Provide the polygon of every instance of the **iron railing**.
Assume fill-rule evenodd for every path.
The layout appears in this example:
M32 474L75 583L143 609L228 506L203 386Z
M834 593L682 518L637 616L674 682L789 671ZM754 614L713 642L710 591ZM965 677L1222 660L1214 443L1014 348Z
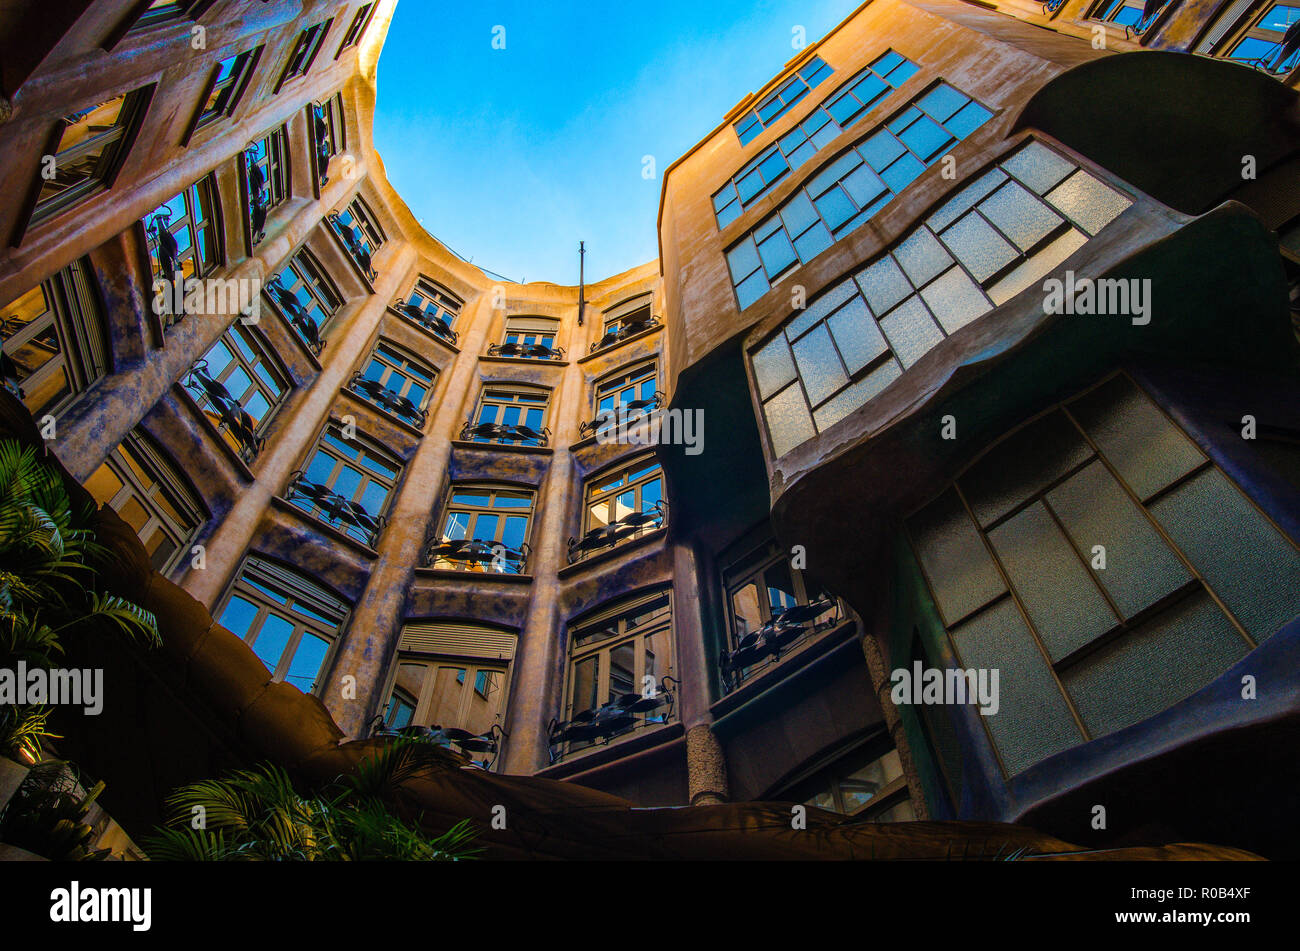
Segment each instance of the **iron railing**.
M365 507L340 495L327 487L313 482L305 477L305 473L300 470L293 473L286 493L286 500L290 502L303 501L310 502L313 509L310 513L332 527L346 526L345 533L373 547L383 530L386 521L385 517L372 515Z
M474 734L467 730L437 725L431 726L411 726L392 728L385 724L382 715L377 715L371 722L370 736L378 738L408 737L437 746L457 754L465 760L467 765L486 770L492 769L509 734L498 724L483 734ZM484 754L484 758L477 760L473 758L474 754Z
M419 407L408 398L397 393L372 379L364 378L362 371L356 371L348 384L351 389L389 413L420 428L424 427L427 421L428 411Z
M738 639L734 650L723 650L719 660L724 689L728 693L739 687L744 680L756 671L777 662L782 654L814 635L838 625L843 619L842 609L838 599L822 598L805 605L797 605L779 613L758 629L745 633ZM829 618L823 617L828 612L834 612Z
M569 563L574 564L596 552L612 548L622 543L645 535L662 527L666 521L667 511L667 501L660 500L650 508L628 514L622 518L590 530L580 538L569 538L567 545Z
M594 353L617 344L635 335L660 325L659 317L650 316L640 320L623 323L617 327L606 332L602 338L591 345L590 352Z
M275 276L265 282L264 288L282 314L315 355L319 355L323 349L325 342L315 321L298 298L283 287L279 277Z
M206 359L200 359L193 364L182 381L187 390L194 395L201 408L206 402L214 408L221 424L220 428L228 432L239 445L239 456L246 463L251 464L264 446L265 439L257 434L257 424L248 412L229 392L225 385L211 376Z
M635 400L625 403L621 403L612 409L599 414L591 421L581 423L579 427L579 438L585 438L594 434L623 426L625 427L641 420L660 408L665 396L657 391L651 398Z
M368 280L372 282L376 280L378 275L373 267L370 252L366 247L359 227L344 225L338 212L332 212L326 217L337 234L343 241L349 253Z
M424 567L435 567L439 561L449 562L456 566L453 570L475 571L520 575L524 574L531 551L527 543L522 543L518 549L512 549L501 543L475 539L446 540L435 537L428 543L424 556Z
M427 313L411 302L398 299L391 305L394 310L409 320L427 329L454 346L458 340L458 333L454 330L440 317Z
M535 447L545 447L549 444L550 430L544 427L539 431L522 424L509 425L492 422L473 424L472 420L468 420L463 427L459 437L462 441L495 442Z
M675 704L675 693L667 687L670 682L679 690L681 682L670 676L664 676L656 687L645 693L628 693L613 699L604 705L575 714L571 720L563 721L553 718L548 726L548 745L551 764L572 752L599 743L608 744L618 737L638 729L665 724L673 719Z
M510 357L557 361L563 361L565 353L563 348L539 344L509 343L493 344L488 347L487 355L497 357Z

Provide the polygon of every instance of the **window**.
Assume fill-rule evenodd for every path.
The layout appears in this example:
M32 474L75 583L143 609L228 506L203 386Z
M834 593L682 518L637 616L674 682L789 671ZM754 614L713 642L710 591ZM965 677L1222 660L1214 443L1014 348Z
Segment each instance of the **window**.
M1092 8L1089 15L1091 19L1101 20L1126 28L1126 32L1141 34L1150 26L1159 12L1169 1L1163 0L1151 12L1150 16L1145 15L1146 0L1102 0Z
M346 50L358 43L368 24L374 12L375 3L365 3L357 11L345 35L336 55L336 59Z
M845 815L878 822L910 821L915 819L899 754L886 737L867 742L772 797L779 801L792 801Z
M435 381L436 371L424 362L391 343L381 340L376 346L365 369L357 372L352 381L351 387L381 408L413 425L423 427L428 418L426 409Z
M37 420L46 414L57 416L74 403L76 398L107 372L109 360L98 297L92 285L88 263L79 259L0 310L0 371L5 387L21 399Z
M219 624L244 639L271 672L273 681L290 683L306 693L318 692L325 663L350 612L348 604L302 574L258 558L249 557L221 611Z
M46 178L42 167L38 195L31 222L40 222L111 186L133 142L154 88L147 87L117 96L65 116L54 133L45 154L53 156L52 177Z
M385 235L373 213L363 199L358 195L343 212L329 215L329 221L354 261L369 280L374 280L377 275L372 265L373 254L386 240Z
M177 273L181 274L180 282L193 278L202 278L212 273L221 262L221 251L215 179L211 174L190 186L149 214L144 220L152 269L155 279L173 282ZM170 299L165 297L166 305L164 312L170 314Z
M729 692L753 674L775 663L783 654L836 625L844 617L838 603L791 565L788 551L770 541L736 561L724 571L723 580L731 633L723 652L721 665L724 685Z
M140 13L131 28L133 31L146 29L157 25L194 17L210 4L210 0L146 0Z
M595 352L623 341L632 336L650 329L659 325L659 320L652 314L652 296L647 294L632 299L607 310L603 315L603 332L601 338L591 345L591 352Z
M341 296L320 265L306 249L298 252L285 268L265 283L265 294L313 352L319 354L324 345L323 330L342 304Z
M1283 41L1289 29L1300 20L1300 3L1272 3L1252 4L1245 1L1231 4L1196 49L1200 53L1208 53L1267 70L1275 74L1288 73L1300 63L1300 49L1293 44L1289 49L1284 48Z
M488 485L459 484L452 487L444 511L441 534L435 537L429 549L426 563L434 568L513 574L524 574L529 548L527 541L534 502L533 490Z
M480 442L539 447L547 445L550 431L544 426L550 391L537 387L515 385L485 385L476 413L466 424L461 434L462 439Z
M778 209L726 253L740 309L748 307L795 267L807 262L871 218L931 164L991 117L993 113L942 81L918 97L886 123L824 167Z
M867 114L872 106L912 76L920 67L891 50L846 82L836 94L793 129L746 164L712 199L719 228L724 227L793 169L797 169L838 136L840 132Z
M255 247L265 236L265 227L270 210L284 202L290 194L288 141L286 131L282 126L249 145L244 154L244 175L251 241Z
M595 413L592 422L583 424L580 428L580 435L584 437L592 433L606 432L621 421L631 421L658 407L661 397L657 389L657 365L653 360L616 373L597 383L594 393Z
M774 454L777 458L830 426L879 393L944 338L1034 284L1132 204L1131 200L1040 143L1033 141L968 184L888 252L851 277L822 293L805 309L794 314L777 334L752 355L752 366Z
M663 526L667 504L663 497L663 478L660 463L652 456L648 456L588 481L585 493L583 537L569 541L569 562L575 562L593 553L645 535Z
M300 35L289 57L277 91L286 83L298 77L306 75L314 61L333 21L332 19L315 25L303 31Z
M961 474L952 486L908 520L906 527L944 630L961 668L1002 670L1001 707L983 720L1007 776L1014 776L1047 756L1138 723L1180 701L1215 679L1256 645L1300 614L1300 556L1296 548L1127 376L1120 373L1010 433Z
M477 625L455 622L419 622L407 624L402 633L390 697L381 720L389 732L418 726L446 730L445 739L468 753L485 755L474 763L488 769L499 756L508 691L508 667L513 657L516 635Z
M464 302L449 291L427 278L419 277L407 300L394 302L394 309L408 319L433 332L440 337L454 345L459 337L453 326Z
M507 317L504 343L492 345L487 353L491 356L519 357L550 360L564 360L564 350L554 345L559 326L558 319L531 316Z
M323 433L305 470L295 473L286 495L286 500L357 541L373 546L384 527L386 510L401 473L402 463L373 441L359 434L346 438L340 425L331 422Z
M272 359L259 333L253 328L236 321L192 368L184 379L184 385L203 413L235 452L250 464L263 447L265 430L274 411L283 401L289 387L287 376Z
M216 67L194 124L194 130L201 129L219 120L233 115L249 83L255 66L261 54L261 47L223 59Z
M313 160L315 165L318 188L323 188L329 181L327 172L330 158L342 152L346 146L342 96L340 92L321 103L313 103L310 109L310 119L313 136Z
M86 480L85 487L98 502L113 509L134 529L149 555L153 568L164 574L170 573L189 553L190 545L206 518L201 505L174 465L152 446L148 440L137 432L133 432L110 453L107 460Z
M586 619L569 625L569 662L562 721L553 727L551 735L552 760L591 746L598 741L611 742L638 729L665 724L673 719L674 699L666 686L672 680L672 624L670 594L666 589L626 599Z
M811 90L834 72L820 57L814 56L791 77L761 101L757 107L735 122L733 126L743 146L759 135L762 130L774 122Z

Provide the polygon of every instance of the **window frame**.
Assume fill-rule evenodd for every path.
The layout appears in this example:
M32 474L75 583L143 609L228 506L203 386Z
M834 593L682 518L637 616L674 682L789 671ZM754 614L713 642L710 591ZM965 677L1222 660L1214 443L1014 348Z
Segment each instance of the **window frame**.
M632 491L637 506L627 514L643 513L659 509L661 516L660 523L610 546L608 550L613 550L632 540L663 528L666 522L666 478L661 459L653 451L621 462L587 478L583 487L582 534L617 523L622 519L613 519L618 498ZM643 489L656 480L659 484L659 498L647 508L645 503ZM612 517L599 525L595 524L593 509L602 505L607 506L607 515ZM617 484L607 485L614 476L620 477Z
M255 555L250 555L245 558L213 616L223 627L232 601L237 598L253 605L256 611L247 631L241 632L228 629L256 652L256 641L264 632L267 618L273 614L291 625L291 630L274 668L257 655L267 668L273 683L289 683L288 677L293 661L306 635L312 635L328 644L310 689L301 691L310 696L320 696L354 606L299 571ZM301 600L307 605L307 611L294 611L294 605ZM271 592L284 597L285 604L274 603ZM337 620L329 620L331 613Z
M95 499L121 515L122 509L133 498L148 517L144 526L135 531L146 551L154 534L160 532L174 544L174 551L160 563L154 563L154 569L169 577L183 561L192 554L191 546L210 517L198 496L184 480L178 467L137 427L131 430L121 442L111 450L98 469L85 480L85 486ZM102 498L90 487L105 468L120 482L111 498ZM161 495L173 512L168 512L154 500ZM152 479L152 485L145 485L142 476ZM142 533L150 528L148 538Z
M322 349L326 340L325 332L345 303L343 295L329 273L310 250L305 245L285 260L284 266L269 278L267 282L278 281L281 288L298 301L308 315L312 316L312 310L319 310L324 319L315 321ZM281 307L271 292L264 287L263 294L292 331L295 339L314 353L320 352L294 322L286 309ZM283 276L286 272L293 272L295 283L290 287L284 287ZM304 289L311 301L310 306L304 305L297 292Z
M406 464L404 460L384 447L381 442L360 432L349 438L342 435L344 427L339 420L331 418L313 444L309 453L304 457L301 468L293 472L283 500L314 520L372 549L386 527L388 514L401 486ZM327 519L319 505L305 497L295 497L297 488L303 480L359 506L378 526L372 531L339 518ZM363 501L371 486L378 486L384 490L384 498L379 511L371 511ZM337 490L338 481L346 470L359 477L350 494L345 495ZM312 478L311 473L321 458L329 459L330 471L322 481ZM366 460L382 468L393 470L391 474L377 472ZM349 455L349 444L356 444L357 455Z
M293 389L292 379L272 347L258 328L237 318L204 353L182 379L182 383L201 413L231 450L248 464L256 457L273 420L287 401ZM251 446L243 444L223 419L213 400L200 384L193 383L192 378L196 369L200 369L223 388L231 398L252 420L257 442ZM232 360L214 374L209 367L210 358L218 347L223 347ZM242 395L230 392L229 381L237 372L242 372L249 382ZM258 395L267 403L267 410L259 417L254 417L248 406ZM236 338L243 340L247 350L233 342ZM258 373L259 367L267 374Z
M369 26L377 7L377 2L368 2L359 7L351 22L335 55L334 60L338 59L349 49L359 44Z
M234 116L248 89L262 57L264 46L259 45L218 61L214 66L188 130L182 140L181 145L187 147L197 133ZM234 59L230 75L223 83L222 76L224 64Z
M287 84L305 76L309 73L327 38L336 17L331 17L304 29L299 33L285 60L285 64L273 93L278 94Z
M50 130L43 155L53 156L56 169L71 157L79 157L101 141L107 144L98 156L94 172L83 179L43 199L41 195L45 179L38 173L33 184L25 214L20 214L19 220L25 222L13 241L16 246L31 228L44 224L112 188L139 135L157 87L152 83L120 93L124 100L112 128L60 151L64 131L68 128L66 116ZM105 102L100 102L81 114L88 115Z
M429 553L433 557L426 557L426 565L434 569L487 574L526 575L531 552L530 539L535 527L539 492L536 487L496 481L466 480L452 483L447 490L431 535ZM434 548L458 541L479 542L495 551L497 545L523 556L517 567L508 559L492 560L495 570L485 567L481 560L458 561L435 553ZM510 517L525 518L522 541L518 548L510 548L503 540ZM496 525L491 538L479 538L475 531L481 517L497 518ZM495 505L498 497L527 497L527 506ZM485 504L457 500L457 495L486 494L489 501ZM456 538L450 530L453 516L466 516L463 529Z
M512 381L484 382L474 409L461 434L462 440L484 443L545 446L549 436L548 421L552 390L539 385ZM488 424L506 427L525 426L542 436L540 441L504 436L475 435L469 431ZM503 421L511 407L519 409L519 419L514 423L507 424ZM531 410L539 411L537 426L527 423ZM491 420L484 419L484 410L490 406L496 408Z
M243 151L239 165L244 204L246 233L250 253L264 239L266 222L272 210L286 202L292 196L292 175L291 144L286 125L280 125L254 140ZM262 171L263 187L255 197L253 193L251 169L254 165ZM255 209L264 212L262 227L258 229L255 219ZM260 200L264 192L266 201Z
M0 367L4 372L6 389L18 386L20 393L14 393L27 405L28 396L19 394L30 386L42 386L59 371L67 382L67 393L35 408L28 407L34 418L48 415L57 419L110 371L113 365L104 311L88 258L75 260L36 286L4 306L6 312L30 294L40 293L45 306L39 315L6 337L5 331L9 324L9 315L0 320ZM15 349L26 346L41 348L40 340L52 332L58 344L58 351L25 377L18 378L18 365L13 356Z

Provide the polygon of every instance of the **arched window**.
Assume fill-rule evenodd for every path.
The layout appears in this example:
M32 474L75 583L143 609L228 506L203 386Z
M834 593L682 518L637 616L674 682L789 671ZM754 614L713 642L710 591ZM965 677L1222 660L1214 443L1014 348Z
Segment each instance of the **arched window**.
M568 624L569 664L561 719L552 724L550 739L552 760L601 742L608 743L640 729L669 723L674 717L671 590L666 588L621 599Z
M473 623L441 621L437 622L410 622L403 628L388 701L378 721L388 733L422 727L445 731L438 738L472 756L476 765L491 769L501 750L509 685L509 667L514 654L516 635Z
M220 625L244 639L271 672L273 680L290 683L306 693L316 692L320 687L326 662L350 613L350 605L312 580L291 569L258 557L248 557L218 613Z
M304 469L294 474L286 493L286 500L320 520L362 543L373 546L384 529L387 510L402 470L402 463L376 441L358 433L347 435L338 423L330 422Z
M85 482L86 488L97 501L112 508L134 529L150 556L152 566L161 573L168 574L189 555L190 545L206 517L203 507L176 467L142 435L133 431L110 454L107 460Z
M1283 47L1283 40L1289 28L1300 20L1300 2L1280 3L1269 0L1237 0L1228 5L1196 48L1197 53L1230 59L1278 75L1286 74L1300 64L1300 48L1294 47L1287 51Z
M6 388L20 398L37 419L47 414L58 416L75 402L77 397L107 372L108 356L100 306L90 278L89 264L79 259L0 310L0 375Z
M534 490L491 484L459 483L452 486L445 504L440 527L431 540L426 555L426 565L434 568L467 571L524 574L529 552L528 540L535 495Z
M666 518L662 468L655 455L647 455L591 478L585 486L583 536L569 541L568 553L570 564L662 528Z
M417 427L423 427L427 420L426 408L431 397L437 374L435 369L425 362L392 342L380 339L364 369L357 371L350 384L354 390L382 409Z
M560 322L556 319L532 316L507 317L503 342L489 347L488 356L516 357L546 360L564 360L564 350L555 344Z
M485 384L477 408L461 432L461 438L472 441L536 447L545 446L549 439L549 429L545 428L550 391L544 388L520 384L503 383L499 384Z

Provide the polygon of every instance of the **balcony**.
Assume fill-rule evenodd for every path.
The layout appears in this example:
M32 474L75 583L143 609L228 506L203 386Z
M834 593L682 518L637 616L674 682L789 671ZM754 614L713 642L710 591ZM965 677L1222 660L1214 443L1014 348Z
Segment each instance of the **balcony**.
M570 538L567 544L569 565L575 564L598 552L614 548L620 544L648 534L662 527L666 521L667 503L661 499L651 508L629 514L608 524L592 529L580 538Z
M308 480L300 469L292 474L286 494L286 501L291 503L310 502L313 508L307 511L323 522L335 528L341 527L346 534L374 548L386 522L385 516L374 516L358 503L349 500L326 487Z
M356 371L348 384L349 388L392 415L422 430L427 422L428 410L420 408L407 398L391 390L374 380L363 377L362 371Z
M263 170L258 164L258 145L250 144L244 152L246 178L248 191L247 196L248 201L251 245L256 246L265 238L265 229L271 204L270 191Z
M378 276L372 264L371 254L358 227L350 227L342 223L339 213L331 212L327 217L336 234L340 237L353 260L369 282L374 282Z
M229 392L226 387L207 372L207 361L201 358L190 368L182 382L185 387L206 410L205 403L214 410L220 421L220 429L232 436L239 446L239 456L244 463L251 464L264 446L265 439L256 435L257 424L246 410Z
M492 770L507 734L498 723L485 733L477 735L463 729L439 726L409 726L393 729L384 724L382 714L371 721L371 738L410 738L448 750L467 765L486 770ZM484 754L482 759L474 760L474 754Z
M491 357L508 357L560 362L565 359L565 352L563 348L550 346L539 343L509 343L493 344L488 347L487 355Z
M457 344L458 334L447 322L437 315L428 313L409 301L402 301L400 299L393 302L391 308L410 321L426 329L453 346Z
M597 415L592 421L581 423L579 427L580 440L611 429L629 426L646 417L662 406L664 396L662 392L656 391L652 398L641 399L619 404L613 409Z
M175 286L179 281L183 286L183 280L176 276L182 269L179 259L180 251L178 240L169 228L171 213L170 209L164 209L150 219L146 229L158 259L158 278L168 285L169 291L164 297L165 303L161 316L165 317L164 326L170 327L179 322L185 316L183 307L176 313L170 301L185 289Z
M477 424L467 420L458 437L463 441L483 442L543 448L549 444L550 428L544 428L538 431L521 424L511 425L489 422Z
M590 353L594 353L616 345L627 339L662 325L658 317L648 314L639 320L629 320L612 329L608 330L601 339L593 343L590 348Z
M278 276L265 281L264 288L278 308L314 355L319 356L324 346L324 340L321 336L318 325L297 297L284 288Z
M478 539L443 540L435 537L427 546L423 562L425 567L439 567L439 562L448 562L455 566L451 570L471 572L524 575L531 549L525 542L518 549L512 549L502 544Z
M764 669L778 662L782 654L796 648L816 635L835 627L843 620L842 607L836 599L824 598L805 605L797 605L777 614L760 628L743 634L738 640L735 650L722 652L719 662L725 691L729 693L737 688L758 669Z
M554 764L568 754L598 743L607 744L638 729L666 724L674 718L675 695L668 687L669 682L680 688L680 682L667 675L659 683L658 688L644 694L630 693L624 694L600 707L589 709L577 714L569 721L552 720L548 727L548 743L550 763Z
M330 180L327 171L331 155L331 148L328 128L324 114L324 107L318 103L313 103L312 114L312 136L318 174L318 189L324 189Z

